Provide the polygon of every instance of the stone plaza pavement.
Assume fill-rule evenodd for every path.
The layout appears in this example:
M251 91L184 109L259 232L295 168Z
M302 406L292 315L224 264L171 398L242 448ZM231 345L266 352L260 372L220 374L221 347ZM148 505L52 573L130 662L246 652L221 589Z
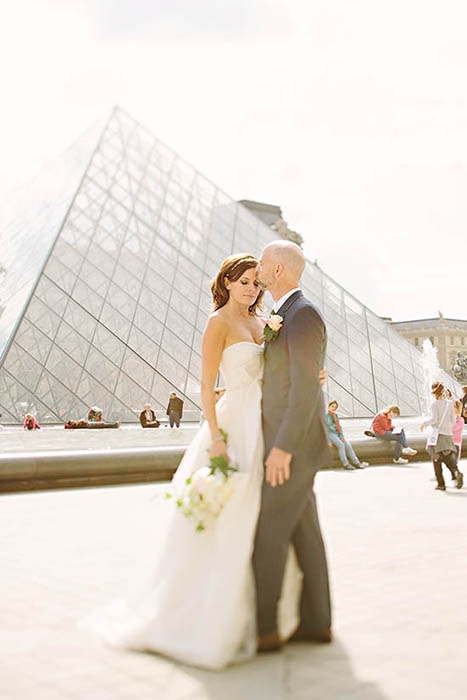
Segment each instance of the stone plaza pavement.
M187 667L156 655L132 653L106 647L79 623L96 608L125 594L150 568L153 545L161 534L154 525L154 514L161 505L164 484L4 495L0 497L1 560L0 691L1 700L328 700L464 700L467 696L467 676L465 669L467 555L467 489L435 492L430 463L417 463L406 467L388 466L369 468L360 472L328 471L318 474L316 488L330 564L334 612L335 642L329 646L288 644L279 654L270 654L222 672L208 672Z

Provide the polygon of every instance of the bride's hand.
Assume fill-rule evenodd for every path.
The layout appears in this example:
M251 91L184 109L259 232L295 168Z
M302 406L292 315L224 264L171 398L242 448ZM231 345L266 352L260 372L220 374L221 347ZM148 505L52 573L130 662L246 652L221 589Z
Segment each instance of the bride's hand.
M221 456L225 457L228 462L229 458L227 452L227 446L223 439L218 441L212 442L211 445L209 455L210 459Z

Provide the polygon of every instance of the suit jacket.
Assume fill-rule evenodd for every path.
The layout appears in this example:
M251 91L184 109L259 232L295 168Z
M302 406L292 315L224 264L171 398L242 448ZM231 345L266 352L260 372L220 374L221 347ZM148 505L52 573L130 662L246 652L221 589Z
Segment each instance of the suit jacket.
M145 409L140 414L140 422L143 428L147 427L148 423L148 422ZM154 411L152 410L150 411L151 417L150 422L154 422L158 420L157 419Z
M298 466L317 468L330 460L323 394L319 379L319 372L323 368L327 341L325 324L319 310L298 290L287 299L277 313L284 318L278 336L267 344L265 352L262 407L263 427L266 455L274 445L293 455L293 463Z
M169 399L169 401L166 413L170 416L170 413L174 413L179 414L182 418L183 410L183 404L184 404L183 400L178 397L173 398Z

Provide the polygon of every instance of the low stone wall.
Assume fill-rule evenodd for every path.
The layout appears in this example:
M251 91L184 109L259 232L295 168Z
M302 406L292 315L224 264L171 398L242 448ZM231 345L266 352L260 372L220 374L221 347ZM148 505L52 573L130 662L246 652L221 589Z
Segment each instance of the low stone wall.
M173 446L169 447L121 449L63 452L44 452L35 454L0 455L0 493L6 493L47 489L75 488L137 483L149 483L169 480L176 469L185 451L186 446ZM364 437L351 440L353 447L360 460L369 462L371 466L383 464L392 465L393 449L390 444L373 438ZM410 458L408 466L415 461L430 461L425 449L426 435L409 439L410 446L419 451L416 456ZM332 447L333 461L322 468L341 468L336 449ZM467 450L467 434L463 441L463 451Z
M0 489L1 493L47 489L55 489L164 481L169 480L176 469L185 451L185 446L176 447L134 449L61 452L42 452L33 456L28 454L0 456Z

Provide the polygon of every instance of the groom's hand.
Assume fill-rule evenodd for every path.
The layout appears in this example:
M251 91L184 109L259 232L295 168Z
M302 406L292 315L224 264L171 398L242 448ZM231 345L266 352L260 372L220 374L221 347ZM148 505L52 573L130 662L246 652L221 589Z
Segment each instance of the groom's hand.
M324 368L320 370L319 375L319 381L321 386L323 386L325 384L326 384L328 377L328 372L326 368Z
M272 487L281 486L284 482L290 478L290 466L292 455L284 451L277 447L273 447L270 452L265 462L266 468L266 480Z

